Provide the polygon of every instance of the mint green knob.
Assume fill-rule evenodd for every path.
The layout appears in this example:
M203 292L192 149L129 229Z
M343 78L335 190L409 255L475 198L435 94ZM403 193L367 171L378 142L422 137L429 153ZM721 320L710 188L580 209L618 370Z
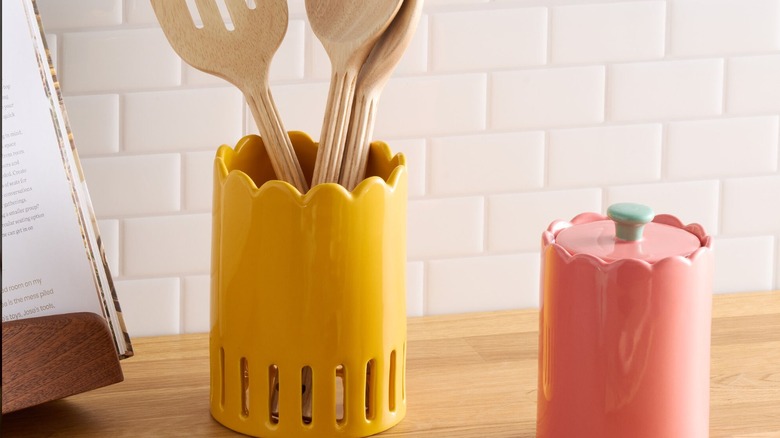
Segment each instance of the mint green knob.
M607 211L607 216L615 222L616 231L616 235L618 239L626 241L638 241L642 239L642 235L645 224L649 223L654 217L654 213L652 209L644 205L631 203L618 203L610 206Z

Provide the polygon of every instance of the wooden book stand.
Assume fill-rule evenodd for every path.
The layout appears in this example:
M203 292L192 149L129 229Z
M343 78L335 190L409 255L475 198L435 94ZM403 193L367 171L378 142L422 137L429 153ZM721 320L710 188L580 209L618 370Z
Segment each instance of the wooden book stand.
M2 410L3 414L122 381L123 376L112 334L106 320L97 314L84 312L40 317L2 323Z

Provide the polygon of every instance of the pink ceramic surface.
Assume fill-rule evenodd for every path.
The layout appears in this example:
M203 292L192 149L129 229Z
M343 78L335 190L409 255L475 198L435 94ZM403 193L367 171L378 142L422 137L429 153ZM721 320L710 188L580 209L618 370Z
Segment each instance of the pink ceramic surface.
M653 222L648 224L644 227L643 238L639 241L627 241L615 238L616 234L615 222L607 218L599 220L591 215L594 220L563 228L555 237L556 243L567 250L571 254L589 254L601 259L606 262L611 262L626 259L636 259L654 263L664 258L675 255L688 256L701 247L700 239L694 234L684 229L663 223Z
M710 237L696 224L685 226L673 216L659 215L649 224L645 238L637 242L614 242L614 237L592 236L590 249L585 245L572 251L556 239L565 231L607 220L606 216L584 213L570 222L554 221L543 235L540 325L537 436L541 438L697 438L708 436L711 302L713 260ZM654 237L669 240L670 236L678 241L655 241Z

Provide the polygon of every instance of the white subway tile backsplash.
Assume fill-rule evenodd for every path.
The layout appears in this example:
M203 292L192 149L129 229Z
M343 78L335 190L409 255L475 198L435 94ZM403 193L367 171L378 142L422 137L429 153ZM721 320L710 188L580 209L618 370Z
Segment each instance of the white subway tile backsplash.
M778 116L768 117L740 118L670 123L668 127L667 144L668 175L673 178L709 178L723 176L746 175L773 171L777 169L778 146Z
M414 136L473 132L484 128L486 121L486 76L482 74L466 74L462 75L431 76L408 78L391 78L385 88L378 105L375 132L375 136Z
M714 180L634 185L610 187L606 189L606 207L612 204L622 202L633 202L643 204L652 208L656 214L672 214L686 224L695 223L702 225L707 232L713 235L718 234L719 198L720 191L718 181Z
M431 59L432 70L437 72L458 71L468 71L544 64L546 58L547 12L546 8L517 8L476 11L467 11L436 14L431 20L431 47L434 55Z
M212 201L214 162L217 147L215 145L214 151L183 153L183 209L191 212L200 211L211 211L212 205Z
M48 30L85 28L118 25L122 23L122 0L81 0L77 2L56 0L37 0L36 2L44 28Z
M408 262L407 267L406 311L408 317L425 315L425 279L424 272L425 268L423 262Z
M492 193L541 188L544 176L544 132L531 132L436 138L432 140L431 146L430 183L432 195L453 195L467 193Z
M661 169L662 127L657 124L557 130L551 131L549 135L549 186L554 187L589 186L646 182L660 179Z
M180 296L180 282L178 278L154 278L156 279L124 280L115 282L118 297L127 331L131 339L148 336L172 335L180 333Z
M491 0L426 0L425 5L429 7L432 6L444 6L457 5L476 4L483 3L487 3Z
M552 37L550 54L552 63L586 63L617 62L660 58L664 56L666 2L662 1L637 2L602 4L591 4L554 7L551 12Z
M243 99L241 93L231 86L222 88L192 89L174 91L133 93L127 94L124 101L122 122L124 127L123 143L125 152L143 152L215 149L223 143L234 144L242 135L242 117Z
M488 250L495 252L526 251L539 251L542 234L554 220L569 220L580 213L589 212L604 213L602 206L602 190L595 188L573 190L536 192L489 196L488 201Z
M185 333L206 333L210 331L210 292L211 280L209 275L184 276L181 291L181 330Z
M393 73L394 76L425 73L428 67L429 27L429 16L423 13L421 17L412 39Z
M539 305L539 276L540 262L538 254L533 253L444 260L434 260L429 263L428 297L426 309L428 314L439 314L535 307Z
M665 61L642 63L620 64L611 66L608 75L609 112L613 121L657 119L672 119L684 117L713 116L722 113L723 61L719 59L698 60Z
M411 316L538 305L540 235L552 221L589 211L603 212L609 204L620 201L640 202L688 222L700 222L716 239L716 292L780 288L780 0L426 0L418 30L380 97L374 137L407 156L409 176L407 294L407 313ZM190 67L175 54L160 27L148 0L37 0L100 226L108 263L120 286L120 297L133 336L208 331L213 156L218 147L259 131L240 91L228 82ZM271 89L285 128L319 139L331 75L330 60L308 24L304 0L289 0L289 30L271 65Z
M274 87L272 91L274 100L278 109L283 125L287 131L302 131L310 135L315 141L319 140L328 93L328 82L323 82L278 86ZM248 115L249 133L257 133L258 131L252 118Z
M136 25L157 25L158 22L151 6L151 2L148 0L124 0L126 14L125 15L125 23Z
M780 175L728 179L723 182L723 233L734 234L748 235L752 233L780 234Z
M302 20L290 20L284 40L272 59L269 78L272 81L302 79L304 74L304 43L306 27L306 23Z
M176 154L157 154L151 155L91 158L83 158L81 162L96 215L100 218L105 218L126 215L140 215L176 212L180 209L181 173L180 156Z
M541 127L579 125L599 123L604 120L604 99L605 69L600 66L560 68L551 69L499 72L492 74L492 86L490 90L490 101L491 127L497 129L537 129Z
M211 236L211 213L125 219L123 240L124 254L124 272L126 276L144 276L206 274L210 272Z
M492 3L500 4L513 5L520 7L537 6L553 6L576 5L581 5L591 3L595 4L610 3L623 3L647 1L645 0L491 0Z
M775 252L776 266L774 269L775 285L775 289L780 289L780 239L776 238L777 243Z
M466 198L436 199L421 201L408 201L407 255L412 260L453 255L468 255L480 253L483 249L484 223L484 199L479 197L470 197Z
M689 55L714 55L764 51L780 49L780 3L776 0L698 0L696 1L670 1L670 40L671 54L676 56Z
M74 96L65 98L64 102L76 146L80 156L97 155L115 153L119 151L119 96L115 94L104 94L106 95Z
M726 97L726 108L728 113L780 112L780 54L762 56L736 57L728 61L726 84L727 88Z
M98 92L147 88L175 87L181 84L181 61L171 48L160 29L132 29L107 31L66 33L62 36L60 69L63 92L68 93Z
M746 291L761 291L773 289L773 279L775 240L773 236L759 236L746 238L716 238L713 244L715 259L714 283L713 287L715 293L726 293Z

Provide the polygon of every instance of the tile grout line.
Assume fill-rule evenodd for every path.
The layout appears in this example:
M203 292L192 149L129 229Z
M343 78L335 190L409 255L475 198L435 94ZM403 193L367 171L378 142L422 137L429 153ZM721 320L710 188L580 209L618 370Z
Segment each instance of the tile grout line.
M550 189L550 179L551 165L550 161L551 153L551 128L546 128L542 130L543 140L543 150L542 189ZM547 66L551 64L552 56L552 47L553 7L546 7L546 30L545 34L546 42L545 59L544 65Z
M776 247L774 256L775 256L774 265L772 268L774 275L774 285L775 289L780 289L780 232L775 234ZM777 160L777 165L775 174L780 176L780 115L774 119L778 121L777 125L777 131L778 135L776 140L777 140L776 148Z
M185 277L181 275L178 279L179 281L179 285L178 289L179 295L179 334L183 334L186 333L185 328Z
M661 166L660 173L660 178L659 182L663 182L670 181L669 175L670 171L669 156L669 150L670 122L660 122L661 132L661 156L660 162Z
M430 279L430 260L422 260L423 268L423 288L422 295L423 293L422 302L422 316L428 315L429 301Z
M718 221L716 231L716 235L721 235L724 231L724 225L723 223L725 214L724 211L726 178L722 177L718 179ZM725 57L721 59L721 90L721 113L717 116L724 117L727 113L727 108L728 73L729 63Z

